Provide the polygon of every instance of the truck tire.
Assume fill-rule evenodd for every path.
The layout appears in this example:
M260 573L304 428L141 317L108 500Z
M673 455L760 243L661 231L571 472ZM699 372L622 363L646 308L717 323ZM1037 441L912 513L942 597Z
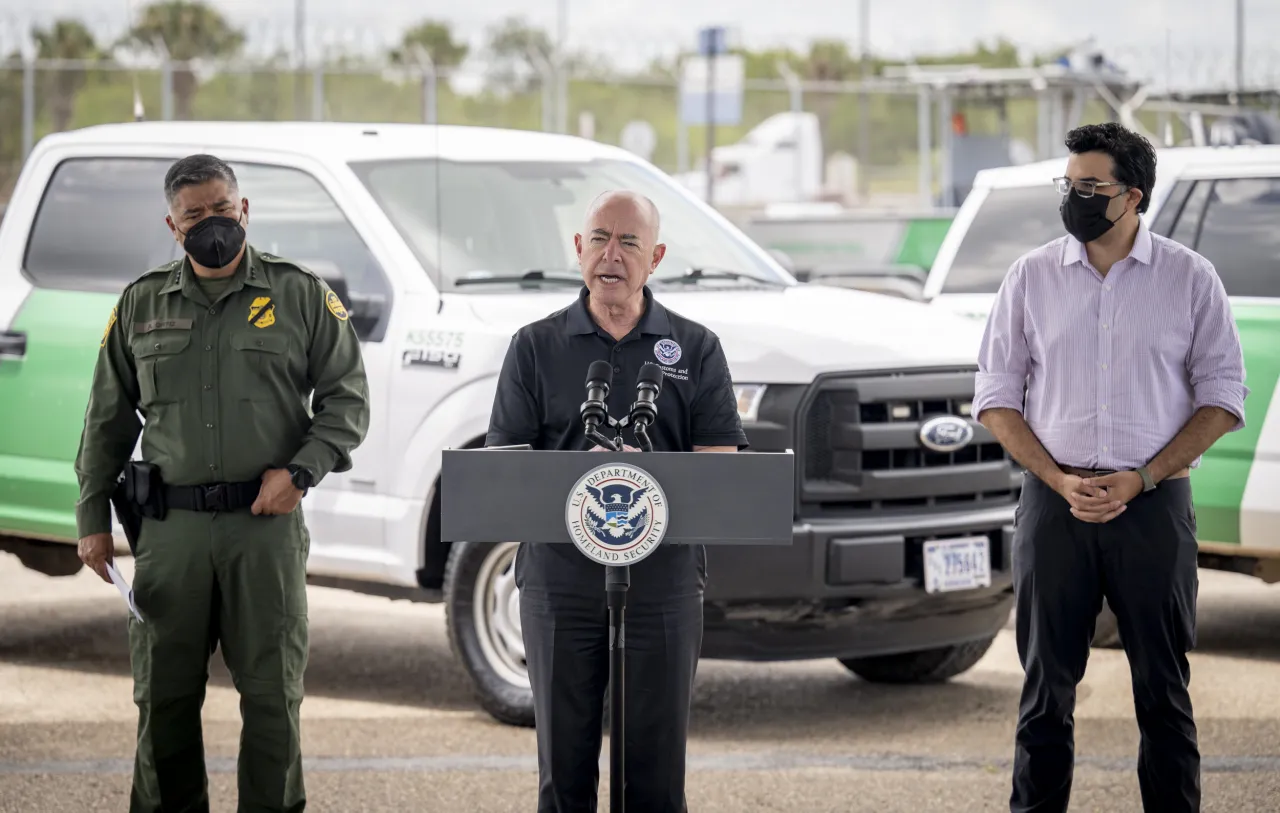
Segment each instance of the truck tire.
M840 663L863 680L875 683L910 684L943 682L966 672L979 662L994 641L993 637L955 645L919 651L872 657L840 659Z
M78 548L74 543L70 544L21 539L14 537L0 535L0 552L8 552L14 554L25 568L56 578L76 575L84 566L78 555Z
M519 597L514 578L514 559L518 543L492 543L460 542L452 545L444 576L444 599L447 628L451 647L470 678L479 703L495 719L505 724L533 727L533 702L520 631Z
M1121 645L1118 627L1118 620L1104 599L1102 608L1096 620L1094 635L1091 642L1092 648L1117 648Z

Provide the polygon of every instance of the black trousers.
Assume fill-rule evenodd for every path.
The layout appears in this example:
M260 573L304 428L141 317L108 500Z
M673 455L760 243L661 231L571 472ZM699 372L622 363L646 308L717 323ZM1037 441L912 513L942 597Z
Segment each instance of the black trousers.
M521 588L520 611L529 675L533 690L539 767L538 813L595 813L597 804L603 729L603 712L609 677L609 628L603 574L596 585L577 594L538 590L527 585ZM702 641L703 611L701 590L659 597L629 596L625 616L626 665L625 670L625 801L627 810L648 813L686 813L685 790L686 741L693 684Z
M1057 813L1068 809L1074 762L1073 716L1077 685L1084 675L1097 615L1104 596L1118 619L1121 640L1129 662L1140 741L1137 773L1145 812L1182 813L1201 809L1200 756L1188 687L1190 672L1187 654L1195 645L1195 611L1198 586L1196 528L1189 478L1164 480L1155 491L1138 495L1119 516L1106 524L1086 523L1071 516L1068 502L1037 478L1027 474L1017 514L1013 556L1017 647L1025 674L1018 721L1010 808L1013 813Z

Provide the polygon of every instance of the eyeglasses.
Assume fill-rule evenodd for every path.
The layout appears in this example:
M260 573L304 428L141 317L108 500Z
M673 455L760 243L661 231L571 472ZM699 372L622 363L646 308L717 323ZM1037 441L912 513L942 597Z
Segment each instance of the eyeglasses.
M1083 180L1073 181L1066 177L1057 177L1052 180L1059 194L1066 195L1073 187L1079 197L1084 198L1089 198L1093 196L1098 188L1117 186L1123 187L1128 185L1120 182L1107 182Z

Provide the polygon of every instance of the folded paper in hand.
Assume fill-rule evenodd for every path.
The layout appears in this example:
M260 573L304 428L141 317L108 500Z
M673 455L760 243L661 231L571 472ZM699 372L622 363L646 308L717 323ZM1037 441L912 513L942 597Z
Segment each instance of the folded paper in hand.
M133 592L131 587L125 579L114 567L112 563L108 562L106 566L110 577L123 598L130 610L140 623L143 619L138 610L134 601Z

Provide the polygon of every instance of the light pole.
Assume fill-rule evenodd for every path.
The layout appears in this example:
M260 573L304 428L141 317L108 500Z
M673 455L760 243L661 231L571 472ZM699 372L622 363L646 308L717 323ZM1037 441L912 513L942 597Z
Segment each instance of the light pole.
M1245 34L1244 23L1245 16L1244 7L1244 0L1236 0L1236 27L1235 62L1235 83L1237 93L1242 93L1244 89L1244 38Z
M305 30L306 0L295 0L295 52L297 63L297 72L295 80L294 89L295 118L300 120L303 101L303 78L305 74Z
M556 74L557 89L556 98L558 132L563 133L567 132L568 126L568 78L566 70L567 28L568 0L557 0L557 19Z
M858 121L859 129L859 142L858 146L859 160L858 182L860 199L865 202L869 192L868 170L870 129L869 124L869 99L867 85L869 78L869 34L870 0L860 0L860 21L859 25L861 74Z

